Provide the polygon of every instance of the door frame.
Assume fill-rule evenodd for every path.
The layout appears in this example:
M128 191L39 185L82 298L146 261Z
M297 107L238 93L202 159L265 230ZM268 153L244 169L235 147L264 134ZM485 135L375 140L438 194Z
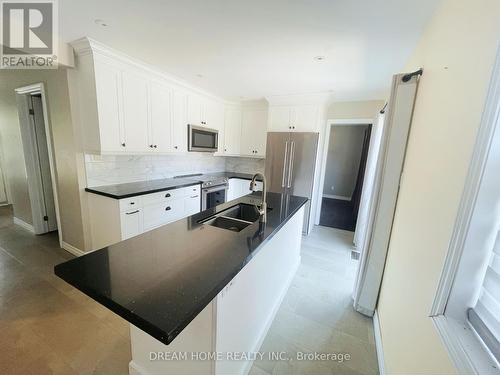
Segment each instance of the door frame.
M328 151L331 129L334 126L354 126L359 125L363 126L370 125L372 126L372 134L376 125L375 119L363 118L356 118L352 119L331 119L327 120L324 128L322 133L324 137L322 154L321 157L321 162L319 186L317 193L316 216L314 222L315 225L319 225L322 206L322 200L325 180L327 159L328 155Z
M63 247L63 237L60 218L60 214L58 198L58 193L56 181L56 177L55 156L52 141L52 134L49 114L47 108L46 92L44 84L40 82L30 85L21 87L14 90L17 95L26 95L41 94L42 106L47 146L53 195L58 233L60 247ZM41 195L43 195L43 190L39 181L34 181L36 191ZM35 215L36 210L32 206L33 218L33 222L39 219L39 215ZM33 153L33 149L29 148L23 151L30 155Z

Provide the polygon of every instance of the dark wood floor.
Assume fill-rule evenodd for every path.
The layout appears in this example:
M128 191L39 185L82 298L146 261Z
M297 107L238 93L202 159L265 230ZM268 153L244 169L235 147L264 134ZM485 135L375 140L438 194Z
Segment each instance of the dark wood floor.
M328 198L322 197L322 205L320 219L320 225L323 226L351 231L355 231L356 222L356 218L354 214L354 204L350 201Z

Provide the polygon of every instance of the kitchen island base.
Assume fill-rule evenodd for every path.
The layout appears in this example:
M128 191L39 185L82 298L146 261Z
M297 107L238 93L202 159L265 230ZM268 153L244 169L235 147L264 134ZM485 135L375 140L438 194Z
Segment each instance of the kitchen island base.
M258 351L289 287L300 263L300 252L304 214L303 205L283 226L278 232L258 249L253 257L229 283L189 324L169 345L165 345L140 329L131 324L132 360L129 365L129 375L164 375L169 374L198 375L246 375L254 362L250 359L235 358L240 355L251 355Z

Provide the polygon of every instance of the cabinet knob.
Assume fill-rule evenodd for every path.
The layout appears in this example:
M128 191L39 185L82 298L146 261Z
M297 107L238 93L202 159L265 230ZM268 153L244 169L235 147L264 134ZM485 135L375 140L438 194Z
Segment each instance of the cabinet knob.
M148 147L153 148L153 145L152 144Z
M178 146L174 146L174 149L178 149Z
M121 143L121 146L124 147L127 145L125 143Z
M169 206L164 209L167 211L171 210L171 207Z
M157 148L157 145L154 145L154 148Z
M172 194L169 193L165 194L166 199L167 198L172 196L170 195Z

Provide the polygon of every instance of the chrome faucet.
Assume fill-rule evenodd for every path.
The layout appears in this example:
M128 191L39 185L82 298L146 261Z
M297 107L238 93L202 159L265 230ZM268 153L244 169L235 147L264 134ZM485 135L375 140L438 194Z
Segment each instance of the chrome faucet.
M266 187L266 179L264 175L260 173L256 173L253 177L250 183L250 190L253 191L257 191L257 183L256 179L260 176L262 179L263 184L262 195L262 201L260 206L257 206L260 216L260 220L258 220L262 223L266 223L267 219L267 199L266 194L267 196Z

